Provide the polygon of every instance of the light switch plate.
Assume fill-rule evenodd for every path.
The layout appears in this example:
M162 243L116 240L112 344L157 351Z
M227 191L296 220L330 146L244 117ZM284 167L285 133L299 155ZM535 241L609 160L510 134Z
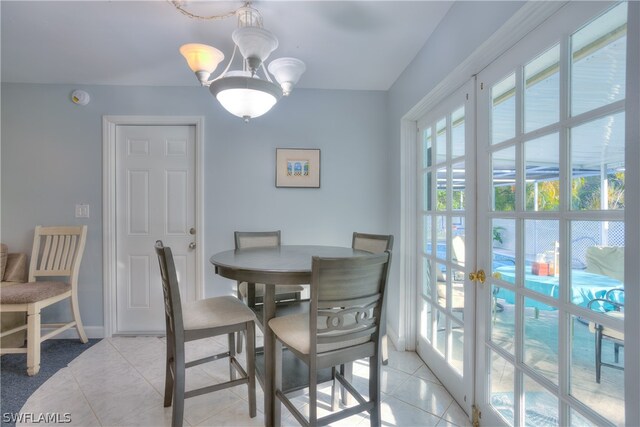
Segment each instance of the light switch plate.
M75 209L75 217L78 218L89 218L89 205L87 204L76 204Z

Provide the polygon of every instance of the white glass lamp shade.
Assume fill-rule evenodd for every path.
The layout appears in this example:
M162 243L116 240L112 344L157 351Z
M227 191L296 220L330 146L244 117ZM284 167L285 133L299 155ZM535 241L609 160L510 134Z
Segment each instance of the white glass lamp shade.
M232 37L233 41L238 47L244 59L257 59L261 62L265 61L272 51L273 52L278 46L278 39L269 31L262 28L254 27L245 27L234 30Z
M276 59L269 64L268 70L274 77L282 87L285 96L289 94L302 75L306 71L306 66L304 62L295 58L286 57Z
M269 111L276 103L282 95L281 89L276 85L267 81L251 77L231 75L218 79L211 83L210 87L210 91L228 112L247 121L251 118L258 117Z
M211 46L202 44L192 43L190 44L186 44L180 47L180 52L186 60L190 68L194 73L203 72L208 72L207 76L213 72L221 61L224 59L224 54L219 50Z

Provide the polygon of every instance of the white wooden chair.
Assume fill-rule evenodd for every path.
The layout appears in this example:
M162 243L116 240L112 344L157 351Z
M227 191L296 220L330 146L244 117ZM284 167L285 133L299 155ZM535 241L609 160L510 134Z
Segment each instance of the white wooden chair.
M82 343L88 342L80 316L77 293L79 269L86 242L87 225L72 227L48 227L36 226L29 271L29 282L0 289L0 312L27 312L27 324L2 333L1 337L27 328L27 348L0 348L0 354L15 353L27 353L27 372L31 377L40 371L40 347L42 342L70 328L75 327ZM67 323L41 324L41 309L66 299L70 301L73 320ZM41 332L42 327L55 329L42 337ZM64 277L66 281L51 281L51 278ZM43 277L48 280L37 280Z

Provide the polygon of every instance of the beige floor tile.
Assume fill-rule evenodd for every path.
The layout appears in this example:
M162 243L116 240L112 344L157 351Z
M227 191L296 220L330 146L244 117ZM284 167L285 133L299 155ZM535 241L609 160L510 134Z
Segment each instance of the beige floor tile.
M400 400L437 416L441 417L448 408L453 400L445 388L439 385L417 377L412 377L403 383L403 384L392 396Z
M468 416L463 410L457 403L458 402L453 401L445 413L441 418L445 421L460 427L464 427L471 426L471 422Z

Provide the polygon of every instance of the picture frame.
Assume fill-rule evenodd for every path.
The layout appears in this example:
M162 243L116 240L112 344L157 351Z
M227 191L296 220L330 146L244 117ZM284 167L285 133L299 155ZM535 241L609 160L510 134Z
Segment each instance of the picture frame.
M276 148L276 188L320 188L320 149L306 149Z

